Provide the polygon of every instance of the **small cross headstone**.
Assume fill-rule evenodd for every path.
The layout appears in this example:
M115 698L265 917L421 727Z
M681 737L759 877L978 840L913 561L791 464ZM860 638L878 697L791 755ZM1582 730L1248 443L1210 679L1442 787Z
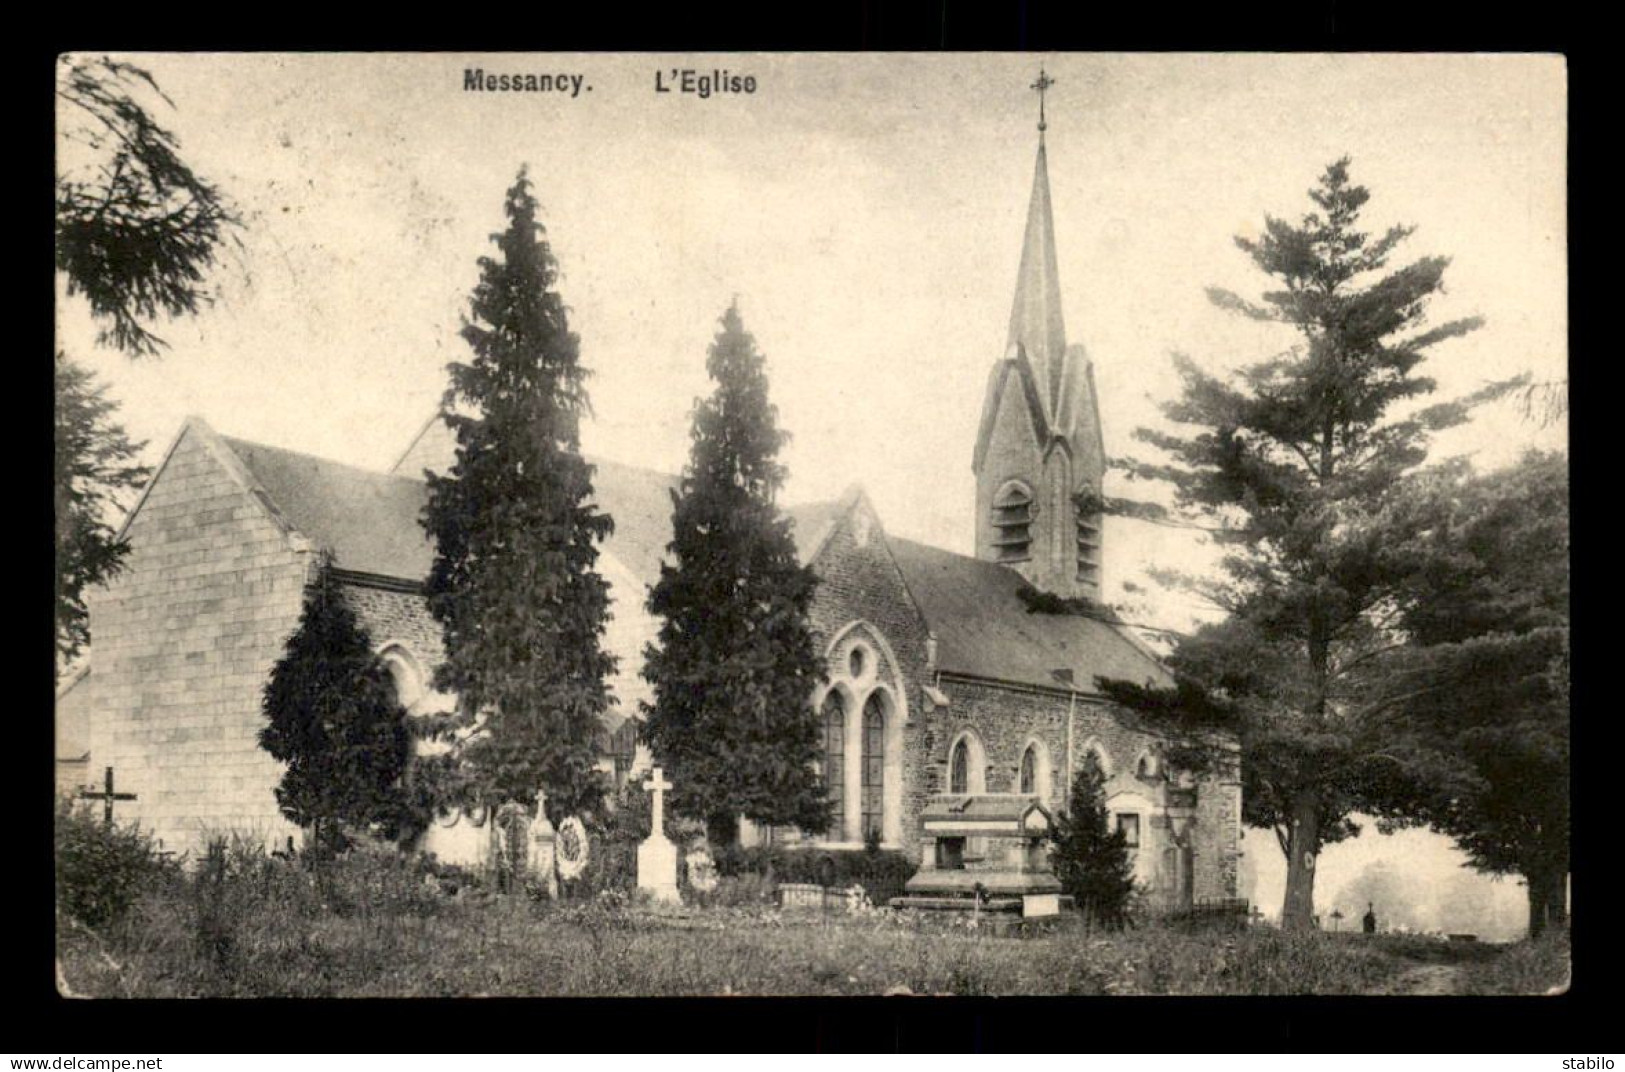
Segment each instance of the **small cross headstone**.
M114 769L110 766L105 768L104 787L103 792L94 792L87 788L81 790L81 799L89 799L102 800L104 807L104 822L110 825L113 821L113 806L115 801L132 801L138 798L135 793L115 793Z
M644 788L652 794L652 806L651 837L664 837L663 824L663 794L673 788L672 784L664 778L662 768L655 766L651 772L650 778L644 782Z
M656 901L675 903L680 900L677 885L677 848L665 835L663 827L663 794L672 788L672 784L665 779L661 768L655 767L643 785L652 795L651 834L639 846L637 857L637 880L639 888L647 890Z

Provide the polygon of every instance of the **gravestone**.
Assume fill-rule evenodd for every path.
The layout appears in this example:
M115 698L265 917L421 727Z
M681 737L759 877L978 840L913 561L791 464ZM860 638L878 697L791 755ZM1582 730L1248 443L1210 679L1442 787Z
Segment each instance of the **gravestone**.
M104 823L111 825L113 821L113 808L115 801L132 801L138 799L135 793L115 793L114 768L110 766L105 768L104 790L100 793L93 792L88 788L81 789L81 799L102 800L104 811Z
M656 766L642 786L652 794L651 834L640 844L637 855L637 882L639 888L648 891L653 900L664 903L679 903L680 897L677 886L677 848L663 832L663 794L672 788L672 784L664 779L662 769Z
M687 867L689 884L695 889L702 892L709 892L715 889L718 883L718 877L715 862L704 842L699 842L692 846L685 858Z
M535 817L530 824L528 861L529 871L542 885L550 899L556 899L558 895L558 884L555 863L557 833L545 812L545 793L538 788L535 806Z

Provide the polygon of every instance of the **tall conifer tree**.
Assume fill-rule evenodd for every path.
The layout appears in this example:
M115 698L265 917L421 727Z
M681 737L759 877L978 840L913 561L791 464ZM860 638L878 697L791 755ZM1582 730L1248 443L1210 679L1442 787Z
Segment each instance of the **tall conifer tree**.
M1429 433L1463 422L1473 404L1509 391L1515 384L1496 384L1464 400L1418 408L1412 404L1435 388L1418 370L1428 348L1477 328L1477 318L1427 326L1427 303L1441 288L1447 258L1430 256L1393 270L1388 260L1412 229L1397 226L1376 237L1358 228L1368 191L1350 181L1347 158L1329 165L1310 196L1316 207L1296 224L1270 216L1260 237L1235 242L1274 283L1258 303L1216 288L1208 294L1219 307L1290 329L1296 344L1277 356L1242 367L1229 379L1212 376L1182 357L1183 396L1164 409L1179 431L1139 430L1137 437L1165 451L1169 462L1126 461L1131 476L1168 481L1184 521L1210 528L1226 550L1222 580L1175 578L1230 614L1181 642L1170 661L1182 679L1180 690L1161 693L1125 683L1104 683L1108 693L1135 706L1178 711L1204 722L1218 706L1238 713L1242 722L1244 801L1248 822L1275 830L1288 863L1282 925L1302 930L1312 926L1315 862L1322 847L1357 832L1349 817L1446 772L1420 751L1396 758L1388 725L1394 703L1381 689L1381 656L1398 643L1393 610L1416 563L1414 552L1431 519L1399 494L1403 478L1425 459Z
M450 384L442 403L443 417L457 439L456 461L447 475L427 474L430 493L423 520L438 549L427 585L430 610L443 627L446 659L436 673L436 687L454 692L479 729L463 750L471 789L484 803L529 802L543 789L554 817L598 807L605 786L594 765L602 715L613 701L605 682L616 662L601 646L608 614L608 585L595 569L599 544L614 526L593 502L592 467L580 456L579 421L590 410L577 337L568 327L564 303L554 288L558 270L523 169L506 198L507 229L492 237L500 256L480 258L481 275L462 332L474 357L448 365Z
M1424 822L1453 837L1480 871L1522 874L1527 888L1530 936L1566 918L1570 831L1570 604L1568 463L1563 455L1531 453L1506 470L1456 480L1448 470L1436 481L1418 482L1421 495L1433 498L1440 516L1425 546L1423 559L1400 606L1409 645L1395 657L1385 688L1406 716L1397 729L1466 763L1468 775L1429 796L1385 810L1385 817L1411 823Z
M1070 811L1057 815L1051 835L1055 873L1065 892L1073 896L1075 907L1091 921L1109 929L1120 929L1129 922L1129 909L1135 881L1125 833L1110 828L1110 815L1105 804L1105 776L1092 755L1081 764L1071 786Z
M55 384L53 496L56 532L56 668L60 672L91 640L84 591L117 575L129 550L109 523L122 495L140 488L150 470L134 462L143 444L131 442L122 426L113 420L119 404L108 399L105 385L97 384L92 373L58 351L55 358Z
M649 598L649 610L664 619L657 644L647 648L645 674L656 696L643 731L657 759L673 777L673 811L703 820L714 843L733 843L740 814L763 824L789 824L820 833L829 823L829 806L814 766L818 753L819 725L809 699L823 672L807 618L817 575L799 563L789 524L774 501L786 475L776 456L789 436L777 427L777 410L769 401L765 364L734 305L729 307L709 353L707 367L715 386L712 396L695 403L690 461L674 499L672 554Z
M347 603L329 557L324 557L309 587L301 617L264 689L262 705L267 721L258 734L261 746L288 766L275 792L281 811L290 821L312 830L314 842L325 851L343 846L348 831L374 829L386 836L400 836L407 809L404 779L411 754L411 731L388 670L374 650L371 639Z

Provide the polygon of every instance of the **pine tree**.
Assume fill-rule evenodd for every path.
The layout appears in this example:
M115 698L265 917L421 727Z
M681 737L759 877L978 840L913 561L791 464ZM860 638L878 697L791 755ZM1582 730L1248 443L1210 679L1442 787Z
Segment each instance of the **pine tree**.
M616 662L601 646L608 613L608 586L595 569L599 545L614 525L593 503L592 468L580 455L579 421L590 410L577 336L568 328L565 306L554 288L558 271L524 169L506 196L507 229L492 237L501 257L486 257L461 334L473 352L472 361L452 363L441 412L457 441L456 461L447 475L427 474L429 497L423 521L438 550L427 582L428 606L443 628L446 659L436 672L436 687L458 694L464 711L480 727L463 750L471 792L488 805L530 801L544 789L554 818L598 808L604 787L596 765L596 744L611 697L606 682Z
M83 599L85 589L109 580L120 569L129 545L117 539L109 521L117 506L117 494L139 488L150 470L133 462L143 444L130 442L123 428L111 419L119 405L107 399L105 386L95 384L93 375L58 351L55 364L55 386L53 495L56 532L56 647L58 672L89 642L88 615Z
M1467 775L1414 805L1387 812L1392 820L1427 824L1453 837L1480 871L1522 874L1526 883L1531 937L1565 918L1570 832L1570 609L1568 465L1563 455L1532 453L1505 470L1478 476L1447 474L1418 491L1432 499L1440 519L1431 532L1424 559L1401 602L1409 645L1394 662L1388 685L1406 719L1397 728L1467 763Z
M807 618L817 575L799 562L789 523L774 503L786 473L776 458L788 435L777 428L777 411L769 401L765 364L735 307L728 308L707 359L714 393L694 406L691 459L674 499L672 554L649 598L649 610L664 619L656 644L647 648L644 675L654 687L644 734L656 757L673 778L673 811L705 822L714 844L733 843L740 814L763 824L792 824L812 833L828 828L829 806L815 769L820 727L809 699L823 672Z
M1409 405L1433 390L1433 381L1416 373L1428 348L1477 328L1477 318L1426 326L1427 300L1440 291L1447 259L1431 256L1391 271L1388 260L1412 229L1398 226L1375 238L1357 226L1369 192L1350 182L1346 157L1329 166L1310 195L1317 208L1296 225L1271 217L1259 239L1235 242L1276 285L1259 304L1215 288L1209 296L1219 307L1292 329L1297 344L1278 356L1243 367L1229 380L1209 375L1182 357L1183 397L1163 408L1180 433L1141 429L1136 436L1167 453L1171 463L1126 462L1130 476L1171 482L1180 521L1207 527L1227 550L1221 580L1171 577L1227 611L1230 617L1181 641L1171 661L1189 692L1210 692L1243 718L1244 796L1247 821L1276 831L1289 864L1282 923L1293 930L1312 926L1314 863L1322 846L1357 832L1348 815L1389 795L1415 793L1437 771L1436 755L1394 756L1384 726L1387 700L1379 694L1381 655L1397 643L1391 611L1414 562L1410 555L1428 520L1402 500L1403 478L1424 461L1429 433L1463 422L1474 404L1508 392L1516 383L1494 385L1464 400L1418 408ZM1115 694L1132 700L1133 687L1124 684Z
M348 604L329 555L324 556L308 589L301 617L263 691L262 708L267 721L258 734L261 747L288 766L275 792L281 811L291 822L313 830L313 840L322 852L344 847L351 832L372 830L388 836L399 836L407 792L404 782L411 753L411 731L388 670L373 648L371 639Z
M1087 758L1073 778L1070 812L1057 814L1051 834L1053 866L1065 892L1074 898L1075 907L1092 922L1110 929L1120 929L1129 922L1129 903L1136 884L1124 832L1110 829L1110 817L1104 802L1104 775L1092 756Z
M59 117L59 169L55 185L56 268L65 276L69 296L84 294L94 318L106 324L98 339L134 357L155 355L167 344L147 326L157 315L191 315L213 298L204 280L223 246L242 222L220 189L197 175L179 154L175 136L158 124L140 98L174 107L148 72L127 62L64 55L58 62L56 89Z

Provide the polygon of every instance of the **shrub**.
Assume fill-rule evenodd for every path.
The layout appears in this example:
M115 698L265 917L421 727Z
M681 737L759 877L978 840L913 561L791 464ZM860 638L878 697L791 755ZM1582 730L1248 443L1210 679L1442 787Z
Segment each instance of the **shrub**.
M840 887L861 885L872 903L879 905L902 893L904 885L917 869L901 852L889 850L835 850L769 846L744 849L731 846L716 853L717 870L723 876L759 875L774 882L810 883Z
M178 868L156 852L151 836L135 827L105 823L99 815L64 796L59 797L55 815L55 865L58 905L62 910L90 927L101 927L120 919L145 889L153 887Z
M636 888L636 855L638 846L649 834L651 819L651 801L635 779L621 784L602 813L588 818L589 852L586 868L576 879L561 883L561 899L573 901L592 899L607 891L628 892Z
M372 842L359 842L348 851L316 868L317 887L326 906L337 915L428 915L438 911L443 903L438 884L426 862L402 853L389 845Z
M1462 992L1475 995L1549 995L1565 992L1571 984L1572 966L1570 933L1566 927L1549 927L1539 938L1523 940L1502 948L1486 945L1491 954L1465 967Z

